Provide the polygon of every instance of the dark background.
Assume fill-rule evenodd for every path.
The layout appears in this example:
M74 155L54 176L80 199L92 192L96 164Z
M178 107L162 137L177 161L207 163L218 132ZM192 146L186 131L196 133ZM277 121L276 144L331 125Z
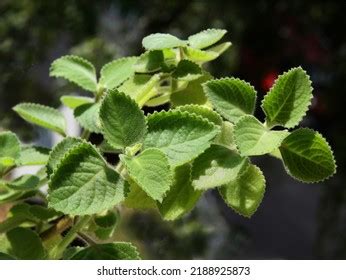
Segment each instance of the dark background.
M171 33L182 38L207 28L223 28L228 30L227 39L233 42L233 47L207 67L215 77L234 76L247 80L257 88L260 101L279 73L300 65L310 74L314 89L314 101L302 125L319 130L328 140L334 150L338 166L337 175L323 184L301 184L287 176L280 161L269 157L254 160L262 168L267 179L267 190L263 202L258 211L250 220L239 216L225 206L214 192L207 193L193 212L182 220L172 223L162 222L156 213L126 213L117 238L136 241L146 258L175 259L205 258L212 259L252 258L263 259L346 259L346 188L345 184L346 136L345 108L346 102L346 15L346 6L344 1L227 1L148 0L144 1L120 0L85 1L81 0L0 0L0 127L13 130L19 134L22 140L35 140L39 132L23 122L11 112L11 107L22 101L37 102L52 106L59 106L59 97L63 94L77 92L77 88L67 85L62 81L48 78L49 64L61 55L73 53L83 56L93 62L99 70L103 64L115 58L127 55L137 55L142 52L141 39L148 34L158 32ZM264 117L257 112L259 118Z

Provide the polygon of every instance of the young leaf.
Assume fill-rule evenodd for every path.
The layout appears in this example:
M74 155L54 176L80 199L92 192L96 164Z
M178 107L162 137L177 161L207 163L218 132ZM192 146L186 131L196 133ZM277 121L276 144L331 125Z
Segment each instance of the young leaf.
M44 147L34 146L27 146L22 148L19 157L17 161L17 164L21 166L36 165L45 165L48 161L48 160L50 149Z
M20 143L17 137L14 133L6 131L7 132L0 132L0 174L8 168L14 165L17 158L19 157L20 153Z
M232 44L231 42L227 42L219 44L207 49L206 51L209 52L215 53L219 56L227 50Z
M190 176L191 169L191 165L187 164L176 168L175 171L174 182L170 190L167 194L162 203L158 205L160 212L162 216L165 220L174 220L191 211L194 207L203 192L194 190L191 184L191 174Z
M221 187L219 190L220 193L227 205L233 209L238 213L244 216L249 218L255 213L263 198L265 190L265 179L260 169L256 165L251 164L243 174L235 180Z
M197 190L205 190L223 185L228 183L238 178L239 174L243 173L249 165L249 160L240 156L239 154L234 151L230 150L223 146L213 145L202 154L194 160L192 167L192 183L193 187Z
M134 100L122 93L115 90L110 90L107 94L102 103L100 111L100 119L105 139L115 148L120 149L124 149L125 147L133 145L142 141L146 131L146 126L144 114L140 109Z
M143 47L148 50L159 50L171 48L180 47L184 46L188 43L185 41L181 40L174 36L169 34L156 33L145 37L142 41L142 43Z
M332 151L328 143L318 132L306 128L302 128L294 131L283 141L280 150L284 164L289 174L296 179L305 182L310 183L322 181L333 175L336 171L336 166Z
M63 135L65 135L66 123L64 117L61 112L51 107L45 106L39 104L27 103L21 103L12 109L16 112L25 120L29 122L37 125L54 131Z
M207 29L195 34L188 37L188 40L189 44L192 48L201 49L205 48L214 44L220 40L227 32L226 30L222 29Z
M44 259L46 255L44 248L41 241L39 237L35 232L31 230L26 228L22 228L18 227L13 229L7 233L7 238L11 245L11 254L15 256L16 258L24 260L37 260Z
M24 175L8 183L7 186L12 189L20 191L28 191L33 190L37 188L40 181L39 177L32 175Z
M87 104L94 103L94 99L92 98L85 97L81 96L69 96L65 95L60 98L61 103L65 105L67 107L71 109L74 109L82 105Z
M296 127L302 119L306 113L311 102L312 96L312 91L311 82L308 75L306 73L301 67L292 68L292 69L277 78L273 86L263 100L262 104L262 108L266 115L266 122L269 127L280 125L289 128Z
M49 190L48 203L50 207L65 214L74 215L88 215L95 214L110 208L124 200L126 192L126 186L119 174L109 167L102 157L93 146L88 143L84 143L75 146L68 151L67 155L62 159L52 175L49 182Z
M49 178L50 176L68 151L74 147L82 143L83 143L81 139L78 138L66 137L59 143L55 146L49 156L48 162L47 165L47 174Z
M164 55L162 51L160 50L154 50L152 51L148 51L141 55L134 66L135 72L140 73L152 73L160 70L162 65L164 61Z
M168 160L164 153L157 149L151 148L152 149L147 149L137 156L133 158L127 156L121 155L121 160L125 165L130 177L134 180L139 187L149 195L153 199L161 202L165 194L169 189L171 185L172 181L172 176Z
M113 211L108 211L107 213L100 215L94 216L93 219L93 223L92 228L91 228L97 237L102 240L106 240L112 236L116 227L118 218L115 212Z
M262 123L252 116L248 115L249 116L244 116L239 119L235 126L234 131L235 138L239 151L242 156L248 156L261 155L265 154L270 153L279 147L284 138L289 135L289 131L270 131L268 128L264 127Z
M156 147L162 151L168 156L170 164L173 166L178 166L188 162L195 158L210 146L212 140L218 132L218 128L214 124L199 116L185 112L175 111L164 111L152 114L147 117L148 127L148 132L144 141L144 148Z
M184 47L183 50L183 54L185 58L194 62L200 64L214 60L219 56L219 53L212 51L195 49L190 47Z
M115 243L101 244L93 245L82 250L78 252L71 257L71 260L139 260L140 258L139 254L137 250L131 243L123 242L117 242Z
M74 115L76 119L81 126L83 128L91 132L97 133L101 133L101 126L99 118L100 104L101 103L92 103L90 104L85 104L77 107L74 111Z
M183 81L191 81L201 77L203 74L202 75L202 70L199 65L191 61L187 60L181 60L178 64L176 70L172 73L172 77Z
M134 74L134 65L137 61L137 57L126 57L114 61L107 64L101 69L100 76L101 74L99 84L103 87L107 89L112 89L117 87L120 85Z
M223 117L232 122L236 122L241 116L248 114L253 114L255 108L256 98L256 92L254 88L248 83L239 79L235 78L224 78L222 79L209 81L203 84L204 91L214 107Z
M127 207L130 208L145 210L146 209L151 209L156 208L156 202L134 182L132 180L129 182L130 186L130 190L123 204Z
M234 125L231 123L227 121L224 121L222 124L221 128L221 132L217 135L214 141L215 144L224 146L232 150L236 150L237 149L235 141L234 132Z
M76 84L86 90L92 92L96 92L97 85L96 76L96 72L94 66L88 61L80 57L76 56L68 55L69 56L64 56L58 59L53 62L50 68L50 76L55 77L61 77L66 79Z
M202 117L215 124L216 125L221 126L222 124L222 119L220 115L211 109L204 106L192 104L187 105L181 106L180 106L175 109L176 110L183 112L185 111L190 113L194 113Z

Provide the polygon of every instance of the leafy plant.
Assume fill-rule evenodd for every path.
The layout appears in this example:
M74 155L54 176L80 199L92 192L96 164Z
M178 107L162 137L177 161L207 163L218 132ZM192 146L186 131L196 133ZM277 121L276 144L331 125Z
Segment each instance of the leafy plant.
M260 169L250 161L249 157L270 154L282 161L288 174L300 181L310 183L322 181L333 175L336 169L334 158L329 144L319 133L307 128L290 129L297 127L307 111L312 99L312 90L310 78L301 67L293 68L280 76L263 100L261 106L266 116L264 124L254 116L257 94L253 86L235 77L215 79L203 68L204 64L215 59L231 46L231 42L219 43L227 31L218 29L208 29L183 40L168 34L152 34L143 39L144 53L138 57L125 57L106 64L98 76L94 66L83 58L75 56L65 56L53 61L49 75L63 78L92 93L91 97L73 96L63 96L60 101L72 110L83 131L80 138L69 137L66 132L66 123L63 115L55 109L41 105L24 103L13 108L24 120L62 135L64 139L51 150L34 146L23 146L13 132L0 133L0 203L12 205L6 220L0 224L2 258L31 259L138 259L139 255L135 247L127 242L110 242L123 207L139 209L157 209L165 220L175 220L192 210L203 193L210 189L217 189L227 205L242 216L251 217L256 211L265 193L265 179ZM11 179L10 172L15 168L27 165L42 165L37 174ZM155 107L168 104L170 109L147 114L143 111L143 107ZM103 142L95 144L89 141L91 132L103 135ZM75 247L72 242L78 238L84 241L86 247ZM30 203L32 197L41 202L37 205ZM47 195L40 188L48 183ZM119 161L115 164L108 160L110 156Z

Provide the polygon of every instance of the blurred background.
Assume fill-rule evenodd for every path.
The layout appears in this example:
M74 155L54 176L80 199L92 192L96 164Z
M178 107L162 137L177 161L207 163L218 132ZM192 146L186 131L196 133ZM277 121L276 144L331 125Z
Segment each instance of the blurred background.
M344 120L346 99L346 6L344 1L303 1L299 0L283 1L250 1L216 0L210 1L160 0L100 0L96 1L78 0L0 0L0 128L15 130L23 141L32 141L49 146L53 140L41 130L26 124L11 111L11 107L20 102L37 102L56 107L60 106L59 97L64 94L75 93L78 89L48 76L50 62L64 54L76 54L91 60L99 70L101 66L115 58L127 55L137 55L142 52L141 41L144 36L157 32L170 33L183 38L206 28L223 28L228 30L227 39L233 43L232 48L207 67L215 77L234 76L247 80L257 88L260 101L279 73L300 65L310 74L314 89L314 101L302 125L319 130L328 140L334 150L338 166L338 174L323 184L302 184L290 178L276 159L269 157L254 160L263 170L267 180L267 189L262 205L250 220L237 215L222 202L214 192L207 193L193 212L179 221L172 223L163 222L156 213L128 211L122 219L121 228L116 237L120 240L132 240L139 246L145 258L158 259L346 259L346 253L346 124ZM259 110L257 116L263 118Z

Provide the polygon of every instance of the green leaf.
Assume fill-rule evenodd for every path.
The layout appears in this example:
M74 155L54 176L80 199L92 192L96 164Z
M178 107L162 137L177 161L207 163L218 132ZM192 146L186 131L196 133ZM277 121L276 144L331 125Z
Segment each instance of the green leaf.
M39 177L38 177L34 175L24 175L8 183L7 186L12 189L20 191L27 191L34 190L37 188L40 181Z
M205 48L214 44L220 40L221 40L223 36L227 33L227 31L223 29L207 29L195 34L188 37L188 40L189 44L192 48L201 49Z
M30 205L29 211L32 216L40 220L47 221L48 221L62 215L62 214L58 212L53 209L47 208L43 206L37 205Z
M153 199L161 202L165 194L169 189L171 185L172 181L172 176L168 160L164 153L157 149L151 148L152 149L147 149L137 156L132 158L121 154L121 160L125 165L129 175L143 191L144 191Z
M97 85L96 76L96 72L94 66L88 61L80 57L76 56L68 55L69 56L64 56L58 59L53 62L50 68L50 77L61 77L66 79L76 84L86 90L92 92L96 92Z
M222 124L221 128L221 132L217 135L214 141L215 144L221 145L226 147L232 150L236 150L237 149L235 141L234 132L234 125L231 123L227 121L224 121Z
M248 166L249 162L247 158L243 158L237 153L223 146L213 145L202 154L194 160L192 167L192 183L193 187L197 190L205 190L223 185L228 183L236 179Z
M260 169L256 165L251 164L247 170L239 177L235 180L220 188L219 191L227 205L233 209L238 213L244 216L249 218L255 213L263 198L265 190L265 179Z
M23 147L20 153L20 155L17 161L18 165L22 166L35 165L45 165L48 161L50 149L44 147L34 146L25 146L27 147Z
M20 103L12 109L19 114L22 118L28 122L54 131L61 134L61 135L65 135L66 123L63 114L56 109L38 104L28 103Z
M100 75L100 80L99 82L101 86L107 89L112 89L117 87L133 75L135 71L134 65L138 58L136 57L127 57L118 59L107 64L101 69Z
M5 253L0 252L0 260L17 260L15 258Z
M200 64L214 60L219 56L219 53L212 51L195 49L190 47L184 47L183 50L183 57L187 59Z
M65 95L60 98L60 101L67 107L71 109L74 109L82 105L87 104L94 103L94 99L92 98L85 97L79 96L69 96Z
M37 233L31 230L26 228L22 228L18 227L18 228L13 229L7 233L7 238L11 245L11 252L16 258L24 260L37 260L44 259L46 255L44 248L40 239Z
M162 216L165 220L174 220L180 217L189 212L193 209L200 197L202 193L201 191L197 191L192 187L190 174L191 170L191 165L187 164L176 168L174 178L174 182L171 188L164 199L163 199L162 203L158 205L160 212Z
M183 81L191 81L200 78L203 74L202 75L202 70L199 65L191 61L187 60L181 60L178 64L176 70L172 73L172 77Z
M156 147L162 151L168 156L170 164L173 166L179 166L192 160L209 147L211 142L218 132L218 128L213 124L205 119L195 114L191 114L187 112L173 111L164 111L152 114L147 117L148 127L148 132L144 141L144 148Z
M262 104L262 108L266 115L266 122L269 128L278 125L288 128L296 127L302 119L306 113L311 102L312 96L312 91L311 82L308 75L306 73L300 66L296 68L293 68L278 77L273 86L263 100Z
M188 104L190 105L185 105L177 107L177 108L173 111L178 110L182 112L187 111L185 112L193 113L202 117L215 124L216 125L221 126L222 124L222 119L220 115L211 109L207 107L199 105L193 104Z
M88 247L80 251L72 256L71 260L139 260L140 258L139 254L136 248L131 243L123 242L116 242L118 243L99 244Z
M280 150L284 164L289 174L294 178L301 181L309 183L322 181L333 175L336 171L336 165L332 151L327 141L317 132L306 128L302 128L294 131L283 141Z
M63 159L62 159L52 175L49 182L49 187L48 206L65 214L76 215L88 215L98 213L108 209L114 206L124 200L126 192L126 188L125 183L117 172L110 168L103 158L91 144L87 143L83 143L70 149Z
M135 72L140 73L152 73L160 70L162 65L164 61L164 55L162 51L160 50L154 50L152 51L148 51L141 55L134 66Z
M74 110L74 115L76 119L81 126L83 128L91 132L96 133L101 133L101 126L99 118L100 104L101 103L93 103L91 104L85 104L78 107Z
M205 75L199 78L188 83L187 87L181 90L172 93L171 97L171 101L173 104L173 106L179 106L189 104L196 104L203 105L207 103L207 98L205 94L201 85L203 83L211 79L212 78L210 74L205 74Z
M14 133L6 131L4 132L0 132L0 173L5 172L7 168L12 166L15 165L15 160L19 157L20 153L20 143L17 137Z
M224 78L222 79L209 81L203 84L204 91L214 107L223 117L232 122L236 122L241 116L248 114L253 114L255 108L256 98L256 92L254 88L248 83L239 79L235 78Z
M267 128L258 120L254 117L249 115L240 118L236 124L234 130L234 134L235 138L239 151L242 156L251 156L267 154L272 152L279 147L284 138L289 135L289 131L272 131Z
M95 234L99 239L104 240L110 238L113 234L116 227L118 218L115 212L111 211L106 212L108 213L98 215L93 217L93 224L92 229Z
M231 42L227 42L219 44L207 49L206 51L209 52L216 53L218 57L219 56L227 50L232 44Z
M140 209L142 210L156 208L156 202L134 182L131 179L129 183L130 185L130 190L123 204L127 207L129 208Z
M146 126L144 114L140 109L134 100L133 100L128 96L116 90L113 90L108 92L102 103L100 111L100 119L105 139L115 148L120 149L133 145L142 141L146 131Z
M148 50L160 50L170 48L181 47L186 45L188 43L185 41L181 40L174 36L169 34L156 33L150 35L143 38L142 43L143 47Z

